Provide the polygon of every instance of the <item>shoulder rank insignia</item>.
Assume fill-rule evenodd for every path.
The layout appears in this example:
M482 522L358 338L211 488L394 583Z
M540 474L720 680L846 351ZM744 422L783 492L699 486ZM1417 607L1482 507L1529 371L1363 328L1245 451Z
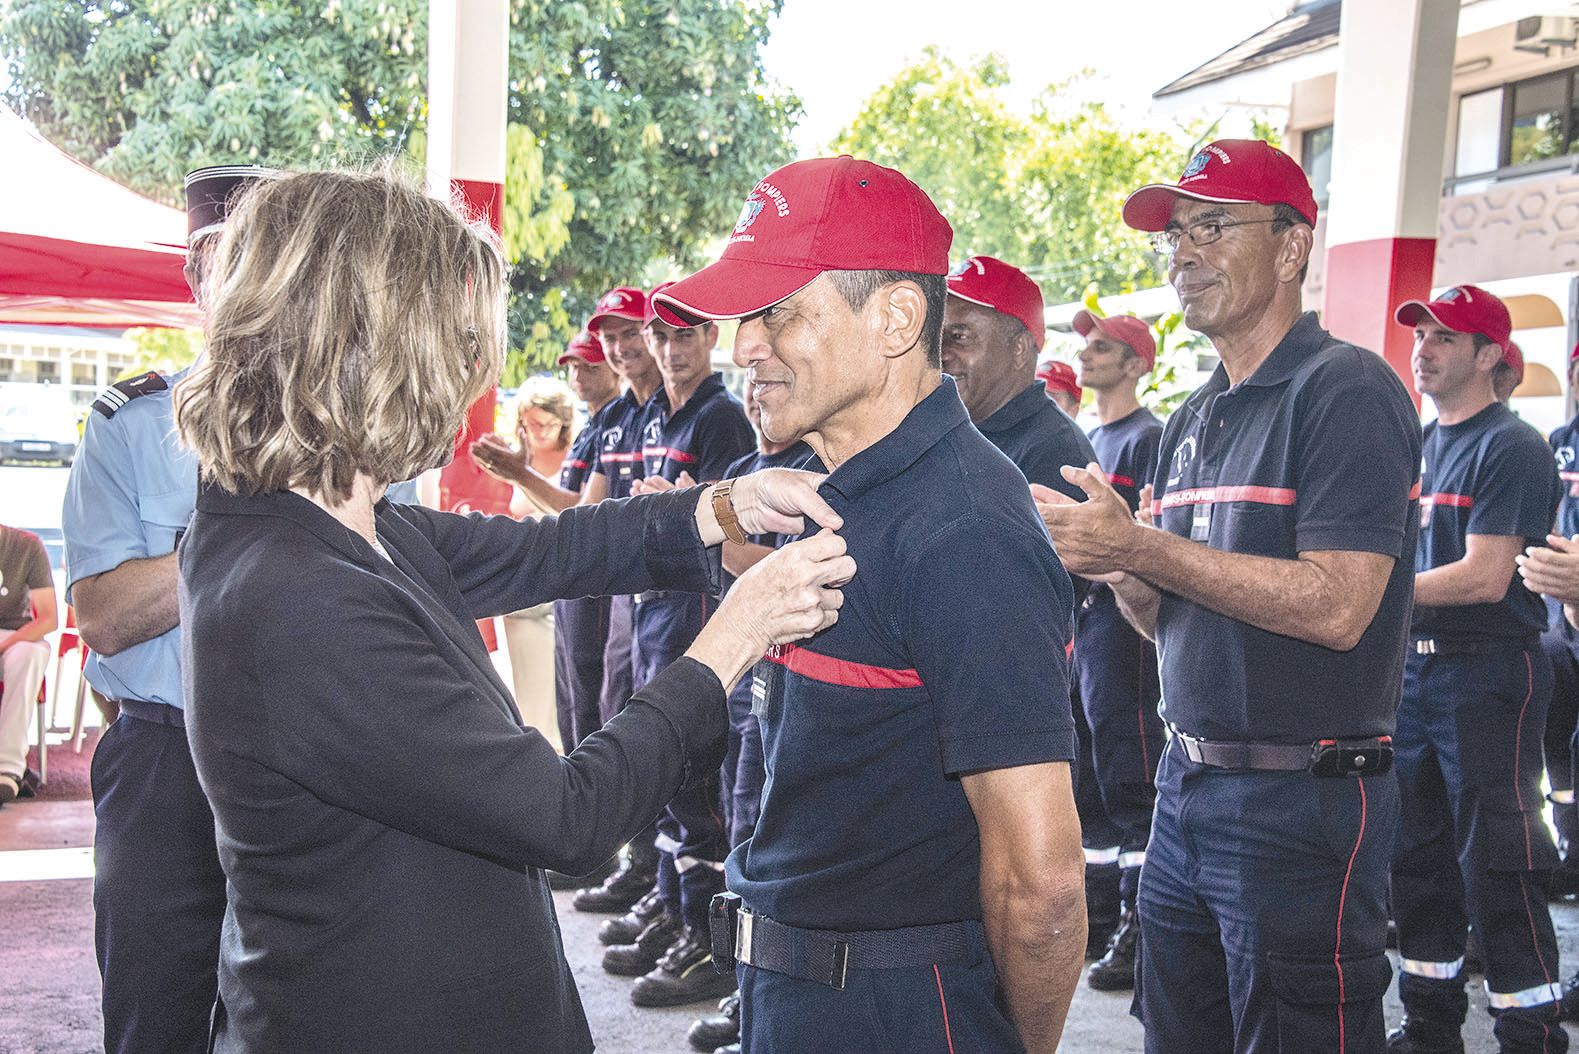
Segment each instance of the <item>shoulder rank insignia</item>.
M119 382L105 389L95 400L92 405L94 409L108 418L112 418L116 412L133 399L146 395L167 390L168 385L164 377L156 372L149 372L140 376Z

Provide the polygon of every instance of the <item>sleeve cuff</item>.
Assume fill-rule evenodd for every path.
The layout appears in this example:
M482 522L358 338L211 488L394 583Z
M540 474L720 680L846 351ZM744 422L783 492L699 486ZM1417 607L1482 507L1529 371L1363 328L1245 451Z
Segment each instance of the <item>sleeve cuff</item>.
M663 670L633 697L633 701L641 701L654 708L667 720L680 742L685 761L684 785L696 774L716 771L723 763L728 729L727 700L721 683L712 670L694 659L682 656Z
M65 569L67 601L70 602L70 589L77 581L113 570L129 560L146 558L148 553L141 551L104 552L96 551L86 552L68 549L65 558Z
M1352 525L1301 527L1296 529L1296 548L1299 552L1322 551L1349 551L1370 552L1397 558L1402 556L1404 532L1394 527L1363 528Z
M948 775L1059 761L1073 761L1075 754L1075 740L1073 728L1023 732L1007 732L942 741L943 767Z
M657 588L685 592L717 595L722 587L721 546L703 547L695 522L696 508L705 487L697 487L647 497L651 504L643 534L644 558L648 572Z

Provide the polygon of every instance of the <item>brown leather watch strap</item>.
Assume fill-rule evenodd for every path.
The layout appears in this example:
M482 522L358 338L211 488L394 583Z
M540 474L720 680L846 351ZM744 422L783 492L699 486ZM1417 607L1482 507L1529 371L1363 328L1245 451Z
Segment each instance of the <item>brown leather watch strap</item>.
M731 495L734 479L726 479L714 485L711 496L712 507L715 517L727 540L737 544L746 544L746 538L738 520L733 504Z

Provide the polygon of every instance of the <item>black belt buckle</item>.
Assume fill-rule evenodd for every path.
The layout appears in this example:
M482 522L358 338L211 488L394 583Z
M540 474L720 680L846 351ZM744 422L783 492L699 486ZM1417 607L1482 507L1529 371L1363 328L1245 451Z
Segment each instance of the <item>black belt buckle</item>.
M1360 777L1384 774L1390 770L1394 758L1390 735L1372 739L1353 741L1326 739L1316 741L1312 746L1309 772L1318 777Z
M741 896L728 892L713 895L709 907L709 928L713 967L716 972L721 974L733 972L736 962L736 937L742 903Z

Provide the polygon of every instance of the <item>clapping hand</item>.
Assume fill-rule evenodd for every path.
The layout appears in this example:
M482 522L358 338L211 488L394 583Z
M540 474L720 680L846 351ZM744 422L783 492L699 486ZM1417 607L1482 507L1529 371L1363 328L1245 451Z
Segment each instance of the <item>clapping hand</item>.
M1066 465L1062 470L1065 479L1081 488L1087 495L1087 501L1078 502L1066 495L1039 484L1031 484L1032 497L1061 559L1070 572L1095 581L1112 583L1123 578L1122 567L1130 546L1131 532L1140 527L1125 501L1108 482L1097 463L1093 463L1082 469Z
M648 477L635 481L632 485L632 495L661 493L672 490L688 488L696 486L696 482L688 472L682 471L676 481L672 482L660 476Z
M525 479L530 457L528 449L524 443L519 450L511 446L504 440L492 432L482 434L470 447L469 452L475 463L489 475L506 483L518 484Z

